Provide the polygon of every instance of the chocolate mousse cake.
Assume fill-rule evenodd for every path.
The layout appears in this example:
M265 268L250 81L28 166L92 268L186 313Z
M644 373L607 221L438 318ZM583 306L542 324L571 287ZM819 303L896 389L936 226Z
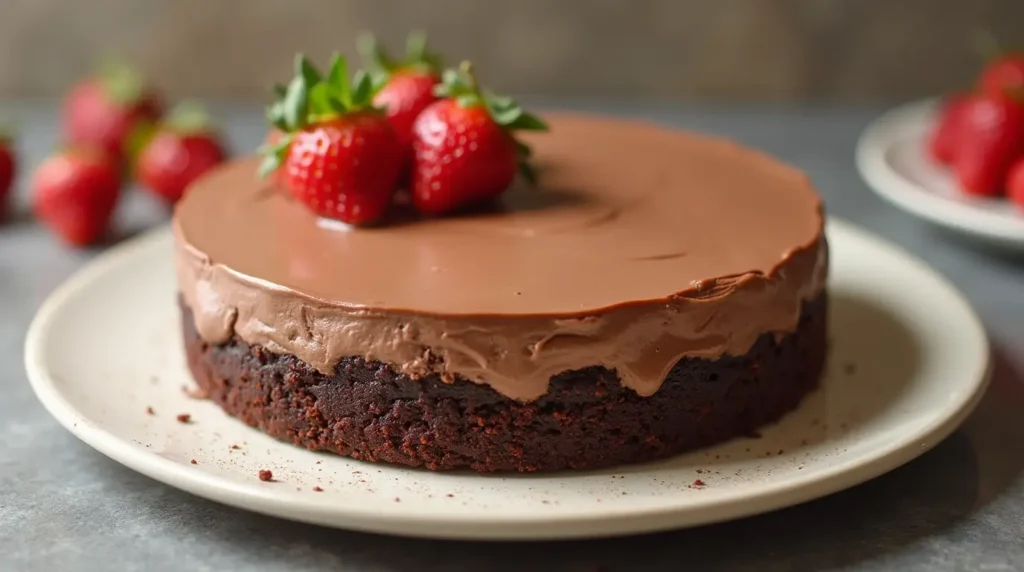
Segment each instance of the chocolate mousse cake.
M270 178L257 177L257 159L240 159L200 179L177 206L173 224L184 336L189 366L200 388L232 416L278 439L355 458L442 470L464 468L482 472L586 469L653 460L747 434L780 418L817 385L826 356L826 279L828 263L822 204L805 174L757 152L727 141L632 121L564 113L544 116L550 131L521 136L532 148L539 184L517 183L488 208L446 217L401 217L370 228L354 228L318 217Z

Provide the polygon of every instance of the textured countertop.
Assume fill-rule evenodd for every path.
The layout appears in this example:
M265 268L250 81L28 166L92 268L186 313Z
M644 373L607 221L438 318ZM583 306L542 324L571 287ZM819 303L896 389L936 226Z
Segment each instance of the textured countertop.
M983 250L926 226L882 203L861 182L852 162L858 132L882 109L690 108L591 103L555 106L648 117L665 123L725 134L769 151L807 170L825 196L830 212L867 228L915 252L963 290L985 321L994 346L995 378L986 398L964 427L923 457L881 478L821 500L759 517L697 529L630 538L562 543L472 543L413 540L339 531L275 520L198 499L123 468L75 439L44 411L30 390L22 364L24 333L35 310L52 289L96 253L67 251L31 221L26 212L26 176L19 187L19 215L0 232L0 570L291 570L416 571L541 570L575 571L748 570L762 572L798 570L999 571L1024 570L1024 259ZM52 107L42 104L0 105L0 112L18 119L24 162L31 166L57 143ZM216 108L237 149L253 148L264 134L259 107L223 104ZM165 213L142 195L134 195L121 211L117 226L126 235L163 220Z

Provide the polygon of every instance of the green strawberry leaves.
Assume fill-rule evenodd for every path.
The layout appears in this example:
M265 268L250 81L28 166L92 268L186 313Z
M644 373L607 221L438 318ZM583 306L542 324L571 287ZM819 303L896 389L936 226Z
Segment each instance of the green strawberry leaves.
M458 69L446 69L442 75L442 81L435 88L435 93L438 97L454 99L462 107L484 106L494 121L509 133L516 131L549 131L548 125L538 117L527 112L512 98L496 94L480 88L471 63L464 60ZM536 184L536 173L529 161L532 153L530 147L512 136L518 152L520 172L529 183Z
M145 95L145 81L136 69L123 63L105 62L100 66L97 77L104 92L110 100L124 106L134 105Z
M437 74L444 64L441 56L429 50L427 43L426 35L422 32L417 31L409 34L406 41L406 50L403 58L397 59L385 48L381 45L373 35L368 33L360 36L357 41L358 50L363 59L372 71L375 85L382 85L392 73L403 70L412 70L430 74Z
M260 176L265 176L277 169L283 162L291 141L291 134L321 122L350 113L370 110L377 111L372 102L374 90L369 74L363 70L357 70L350 80L348 63L340 53L333 56L326 76L302 53L295 58L293 77L287 85L275 85L273 89L275 99L266 109L266 117L269 124L284 134L279 141L272 145L261 147L260 152L264 157L259 170Z
M170 111L164 124L169 128L180 134L199 134L211 131L213 127L213 122L206 108L199 101L186 100L179 103Z

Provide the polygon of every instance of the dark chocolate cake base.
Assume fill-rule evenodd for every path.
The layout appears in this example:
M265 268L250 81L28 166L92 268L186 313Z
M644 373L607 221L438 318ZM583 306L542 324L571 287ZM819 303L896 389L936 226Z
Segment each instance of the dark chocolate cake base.
M588 469L659 459L749 433L791 411L817 384L826 360L826 301L825 295L805 304L798 330L777 340L773 334L762 335L746 356L713 360L685 358L676 365L658 392L647 398L621 386L615 372L598 366L563 373L552 378L548 393L535 402L523 403L508 399L487 386L459 379L447 384L436 375L414 380L381 363L354 357L342 360L333 376L326 376L293 356L275 354L237 339L221 345L206 344L197 334L190 311L183 306L183 327L189 366L200 388L228 413L274 437L315 450L328 451L367 461L387 462L438 470L469 468L480 472Z

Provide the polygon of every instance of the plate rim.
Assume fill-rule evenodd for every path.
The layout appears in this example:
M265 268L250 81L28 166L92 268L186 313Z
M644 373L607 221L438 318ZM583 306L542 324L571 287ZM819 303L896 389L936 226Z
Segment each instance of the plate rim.
M1005 216L969 206L934 194L902 176L888 165L885 156L894 141L893 127L902 124L916 124L923 128L925 119L933 117L941 98L928 98L903 104L893 108L873 119L858 137L855 153L855 162L862 179L875 194L897 208L926 221L969 235L990 240L1024 249L1024 218L1017 224L1009 222Z
M978 405L989 383L992 364L990 342L982 322L963 294L941 275L906 250L842 220L829 217L829 232L838 232L894 254L950 297L966 320L963 326L978 343L973 378L965 381L964 397L940 418L870 454L812 472L794 480L758 488L756 492L684 506L669 505L632 510L606 507L599 513L540 515L535 513L516 515L429 513L412 513L401 507L361 507L354 504L325 506L321 503L279 497L264 488L242 486L228 478L190 470L175 461L145 450L94 424L65 398L51 377L44 356L46 335L55 316L68 301L98 277L120 264L129 263L132 255L167 239L169 226L157 228L104 252L57 287L40 306L29 327L25 342L24 361L31 387L46 410L74 436L107 457L150 478L208 500L275 517L350 530L414 537L461 540L543 540L595 538L652 532L709 524L763 513L803 503L855 486L892 470L920 456L951 434Z

